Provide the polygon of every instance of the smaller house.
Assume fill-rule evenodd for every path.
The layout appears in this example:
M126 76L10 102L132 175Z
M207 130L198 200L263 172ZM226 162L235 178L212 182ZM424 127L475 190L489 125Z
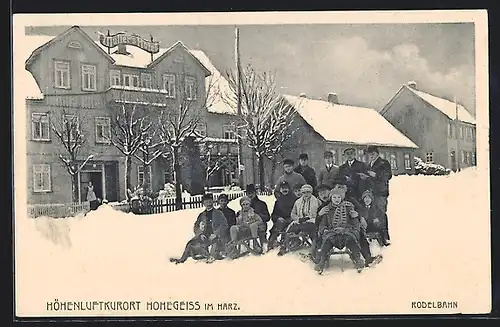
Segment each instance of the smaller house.
M307 98L304 94L300 96L284 95L285 99L294 106L298 114L293 127L296 131L286 147L285 156L297 159L300 153L307 153L310 159L311 166L317 171L322 168L324 162L323 155L326 150L332 151L334 155L334 163L338 165L344 163L343 150L349 147L354 147L357 151L359 160L368 162L368 158L364 151L368 145L375 145L379 146L381 156L391 163L394 175L403 174L414 174L413 152L419 147L395 128L374 109L354 106L339 103L337 94L330 93L327 101Z
M474 166L476 162L476 123L475 118L463 105L418 89L416 82L412 81L401 87L398 91L380 112L388 121L420 147L416 152L417 156L428 163L438 164L454 171L467 167Z

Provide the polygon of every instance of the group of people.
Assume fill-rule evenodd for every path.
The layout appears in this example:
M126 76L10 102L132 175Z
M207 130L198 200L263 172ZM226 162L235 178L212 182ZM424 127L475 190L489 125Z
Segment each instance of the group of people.
M218 199L219 207L215 208L212 194L205 194L203 198L205 209L198 217L194 226L195 237L189 241L182 256L170 260L176 263L185 262L189 257L198 258L207 258L209 262L226 257L227 243L234 243L243 239L248 240L251 247L262 253L267 245L267 251L279 247L278 256L294 250L291 244L299 238L303 241L307 239L311 245L309 255L319 273L323 271L333 249L347 248L358 271L381 260L381 256L372 256L368 238L375 238L382 247L390 245L387 214L387 201L389 194L389 181L392 177L390 162L380 157L377 146L369 146L366 150L369 160L368 164L356 159L356 150L352 148L345 149L343 153L345 160L344 164L337 166L333 164L333 155L331 151L324 152L324 166L318 174L308 163L308 154L300 154L297 167L292 159L284 159L283 164L284 173L278 180L274 190L275 202L271 215L265 202L258 198L254 184L247 185L246 194L240 200L241 210L237 213L228 207L228 196L222 193ZM270 220L273 223L267 238L267 224Z

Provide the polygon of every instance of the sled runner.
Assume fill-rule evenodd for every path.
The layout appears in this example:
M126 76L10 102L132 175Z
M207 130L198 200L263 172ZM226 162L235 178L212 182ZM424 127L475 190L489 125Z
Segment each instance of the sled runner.
M256 245L255 239L253 245L254 246L250 245L251 237L247 237L236 241L231 241L226 245L226 249L227 257L228 258L233 260L249 254L260 255L264 253L260 245ZM248 250L241 252L241 248L242 244Z
M278 255L283 255L289 252L294 252L310 246L312 245L312 241L310 237L305 233L301 231L302 232L296 233L288 233L288 238L285 237L285 235L282 235L280 243L280 250Z
M358 273L361 273L364 267L361 260L359 249L359 243L352 233L350 233L343 229L339 229L341 230L336 230L325 235L324 236L323 245L326 242L331 242L333 246L325 255L323 264L317 264L315 268L317 270L318 274L322 275L330 266L330 258L334 255L341 255L342 263L343 263L344 258L343 254L347 254L353 263ZM358 249L357 256L353 253L353 249L348 248L349 243L355 245ZM344 272L343 266L341 264L341 271Z

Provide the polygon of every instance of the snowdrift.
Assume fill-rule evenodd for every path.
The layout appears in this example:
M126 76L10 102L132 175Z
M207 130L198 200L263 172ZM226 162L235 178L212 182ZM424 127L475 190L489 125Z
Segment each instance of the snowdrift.
M153 215L138 216L116 211L105 205L85 216L62 219L16 217L16 289L18 314L47 315L46 302L56 299L60 301L142 301L141 311L132 313L138 315L211 315L236 314L255 315L409 313L433 313L476 312L488 307L490 301L473 295L489 294L490 285L489 222L488 209L483 210L486 190L482 189L476 170L472 168L447 176L397 176L392 179L388 210L392 245L382 251L385 260L376 267L364 270L360 275L355 272L349 259L333 258L328 275L320 276L312 269L312 264L303 262L294 253L279 258L274 250L260 257L251 256L232 261L218 261L210 265L190 260L181 266L168 263L168 257L180 255L187 241L192 235L192 226L199 209ZM146 311L146 301L174 301L237 302L241 311ZM458 309L411 309L411 301L458 301ZM123 315L123 312L78 312L50 312L54 315ZM273 197L264 197L272 210ZM238 208L238 201L232 201L229 206ZM373 252L380 252L379 248L373 245ZM340 264L346 268L345 272L341 273Z

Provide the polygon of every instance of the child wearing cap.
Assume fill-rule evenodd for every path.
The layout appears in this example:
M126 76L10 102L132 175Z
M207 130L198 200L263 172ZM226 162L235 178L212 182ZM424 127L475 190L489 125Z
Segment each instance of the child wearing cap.
M292 222L291 214L293 207L295 203L298 198L292 191L290 186L287 181L283 181L279 186L280 196L276 199L272 213L271 218L273 222L273 226L270 231L270 234L268 248L269 250L275 247L277 241L279 236L288 226Z
M375 233L377 236L377 241L381 246L385 246L383 235L384 227L384 217L383 213L374 203L374 198L373 194L369 189L363 193L362 198L363 205L360 213L365 220L367 224L366 229L366 233Z
M258 251L262 251L262 244L259 243L259 235L261 232L266 230L265 224L261 217L257 214L251 206L251 200L248 196L243 196L240 200L241 209L238 214L236 218L236 224L230 228L230 233L231 241L235 242L242 238L250 236L254 246Z
M316 239L316 229L315 220L317 216L319 204L319 200L313 195L313 189L310 185L306 184L301 187L302 196L295 201L291 214L291 218L292 220L287 230L287 234L285 236L285 245L291 234L296 234L303 232L309 236L314 243ZM279 251L278 255L284 255L287 251L286 247L282 246Z

